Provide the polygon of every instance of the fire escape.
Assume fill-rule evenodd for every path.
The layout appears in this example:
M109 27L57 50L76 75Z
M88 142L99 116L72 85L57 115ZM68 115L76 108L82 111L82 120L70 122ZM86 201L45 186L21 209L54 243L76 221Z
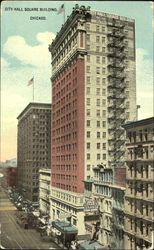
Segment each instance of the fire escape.
M115 19L113 19L112 23L108 23L108 32L107 36L108 38L108 74L108 120L109 142L109 166L111 167L115 166L116 167L121 167L123 166L125 150L125 135L124 129L120 126L125 123L125 90L126 86L125 79L126 78L125 71L125 61L126 57L124 40L125 36L124 31L124 27L121 23L117 23Z

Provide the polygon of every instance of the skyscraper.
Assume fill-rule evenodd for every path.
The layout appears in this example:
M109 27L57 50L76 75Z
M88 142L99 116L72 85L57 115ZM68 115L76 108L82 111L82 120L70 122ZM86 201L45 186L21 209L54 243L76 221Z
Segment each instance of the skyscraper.
M125 140L124 129L120 127L126 120L136 120L136 91L135 68L135 24L134 20L129 18L92 10L88 7L80 6L76 5L72 12L52 43L49 47L52 58L52 103L53 107L52 112L53 118L52 123L51 184L51 217L54 219L58 218L66 213L70 213L72 217L72 223L77 226L79 230L79 234L85 232L84 223L85 216L83 206L85 202L84 187L88 188L88 194L92 191L91 187L95 178L100 176L100 171L94 171L101 166L107 174L109 182L113 183L113 178L112 169L123 167L124 163L124 144ZM109 185L103 187L102 183L94 182L94 193L99 196L103 195L106 197L111 194Z
M44 168L50 168L51 154L51 104L39 103L29 103L23 111L22 111L17 118L18 119L17 152L17 186L22 195L28 200L33 203L38 202L39 184L39 169L43 167Z

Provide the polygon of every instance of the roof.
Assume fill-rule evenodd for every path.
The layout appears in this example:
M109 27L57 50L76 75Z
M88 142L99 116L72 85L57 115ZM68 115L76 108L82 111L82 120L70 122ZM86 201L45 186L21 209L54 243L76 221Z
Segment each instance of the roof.
M154 126L154 117L149 117L151 118L141 119L143 120L132 121L122 125L122 127L127 128L131 128L144 125L149 124L153 124Z
M29 109L30 111L30 108L47 108L51 109L51 107L52 105L48 103L42 103L30 102L25 108L18 116L17 119L21 118Z
M74 226L69 223L71 222L66 221L54 220L56 221L52 221L52 226L53 226L62 233L69 234L76 234L78 233L78 229Z
M78 245L78 249L89 250L98 250L101 249L99 250L106 249L104 245L97 241L88 240L86 241L85 241L81 243Z

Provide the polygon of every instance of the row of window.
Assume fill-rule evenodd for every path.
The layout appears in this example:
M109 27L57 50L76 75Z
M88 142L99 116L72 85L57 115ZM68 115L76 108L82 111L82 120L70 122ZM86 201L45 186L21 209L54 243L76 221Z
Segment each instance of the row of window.
M134 131L128 131L127 133L127 137L129 140L129 142L140 142L149 140L153 140L154 134L154 128L153 130L151 129L142 129L144 130Z
M53 186L57 187L58 188L70 191L77 192L77 186L74 186L62 184L57 182L58 183L52 182Z
M96 25L88 23L86 23L86 29L88 30L92 30L90 29L97 31L95 32L99 32L104 33L106 30L106 26L102 25Z
M106 132L102 132L102 133L99 131L96 132L96 137L99 138L104 138L105 140L106 136ZM87 138L91 138L91 134L92 132L91 131L87 131Z
M53 163L52 167L52 171L56 171L54 170L59 171L61 172L66 171L70 172L71 171L75 172L77 169L77 165L75 164L70 164L72 165L68 164L61 164L63 165L58 164L54 165Z
M103 66L102 71L100 67L96 67L96 74L102 74L100 73L105 74L106 74L106 68L104 67ZM91 73L91 68L88 64L86 67L86 71L87 73Z
M96 154L97 160L106 160L106 154L102 154L101 156L101 154L97 154L97 156ZM90 160L91 158L91 154L89 153L87 153L87 160ZM92 156L92 158L93 158L93 157Z
M106 121L96 121L96 125L97 127L101 127L106 128ZM87 120L87 124L86 122L87 127L91 127L91 120Z
M58 174L54 174L53 172L52 177L53 179L51 180L55 179L62 180L77 181L77 176L73 175Z
M106 150L106 143L101 143L103 144L99 143L96 143L96 149L101 149ZM89 142L87 142L87 149L91 149L91 143ZM93 149L94 149L93 145L92 148Z
M95 80L96 84L100 85L99 84L105 85L106 83L106 78L104 78L96 77L96 82ZM91 84L91 77L89 76L87 76L86 81L87 79L87 84ZM93 84L93 81L92 82Z

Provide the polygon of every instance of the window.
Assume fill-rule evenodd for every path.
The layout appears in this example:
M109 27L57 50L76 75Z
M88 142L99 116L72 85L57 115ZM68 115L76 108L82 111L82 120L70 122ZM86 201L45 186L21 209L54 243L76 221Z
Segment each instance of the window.
M90 73L90 66L87 66L87 71L86 69L87 73Z
M106 132L103 132L103 138L106 138Z
M87 116L90 116L90 109L87 109Z
M106 121L103 121L102 124L103 128L106 128Z
M96 95L100 95L100 88L97 88L96 91Z
M90 166L92 166L88 164L87 167L87 171L90 171Z
M100 99L97 99L96 102L96 106L100 106Z
M96 52L100 52L100 46L96 46Z
M90 127L90 120L87 120L87 127Z
M87 138L90 138L90 131L87 131Z
M103 154L103 160L106 160L106 154Z
M102 89L102 95L106 95L106 89Z
M100 37L98 36L96 36L96 42L100 42Z
M100 127L100 121L97 121L97 127Z
M126 97L129 97L129 91L126 91Z
M97 149L100 149L100 143L97 143Z
M105 32L105 26L102 26L102 32Z
M106 62L106 58L104 57L102 57L102 63L105 64Z
M104 98L102 101L102 106L106 106L106 100Z
M86 92L87 90L87 94L90 94L90 87L87 87Z
M97 132L97 138L100 138L100 132Z
M87 76L87 84L90 84L90 78L91 77Z
M100 74L100 67L96 67L96 74Z
M126 102L126 108L128 109L130 107L130 103L128 102Z
M96 25L96 32L99 32L100 30L100 26L98 25Z
M90 103L90 98L87 98L87 104L89 107Z
M96 116L100 117L100 110L96 110Z
M90 34L87 34L86 36L86 40L89 41L90 41Z
M104 77L102 80L102 84L106 84L106 79Z
M105 37L102 37L102 43L106 42L105 41Z
M90 154L88 152L87 156L87 160L90 160Z
M105 68L102 68L102 74L105 74L106 70Z
M105 47L102 47L102 52L105 53L106 49L105 51Z
M97 154L97 160L100 160L100 154Z
M100 82L100 78L98 76L96 79L96 84L98 84L99 86Z
M87 149L90 149L90 143L88 141L87 145Z
M90 55L87 55L87 62L90 62Z
M103 150L106 150L106 143L104 143L102 144L103 148L102 146Z
M97 56L96 59L96 63L100 63L100 56Z
M89 30L90 30L90 24L87 23L86 25L86 29Z
M106 117L106 110L103 110L102 112L102 116L105 117Z

